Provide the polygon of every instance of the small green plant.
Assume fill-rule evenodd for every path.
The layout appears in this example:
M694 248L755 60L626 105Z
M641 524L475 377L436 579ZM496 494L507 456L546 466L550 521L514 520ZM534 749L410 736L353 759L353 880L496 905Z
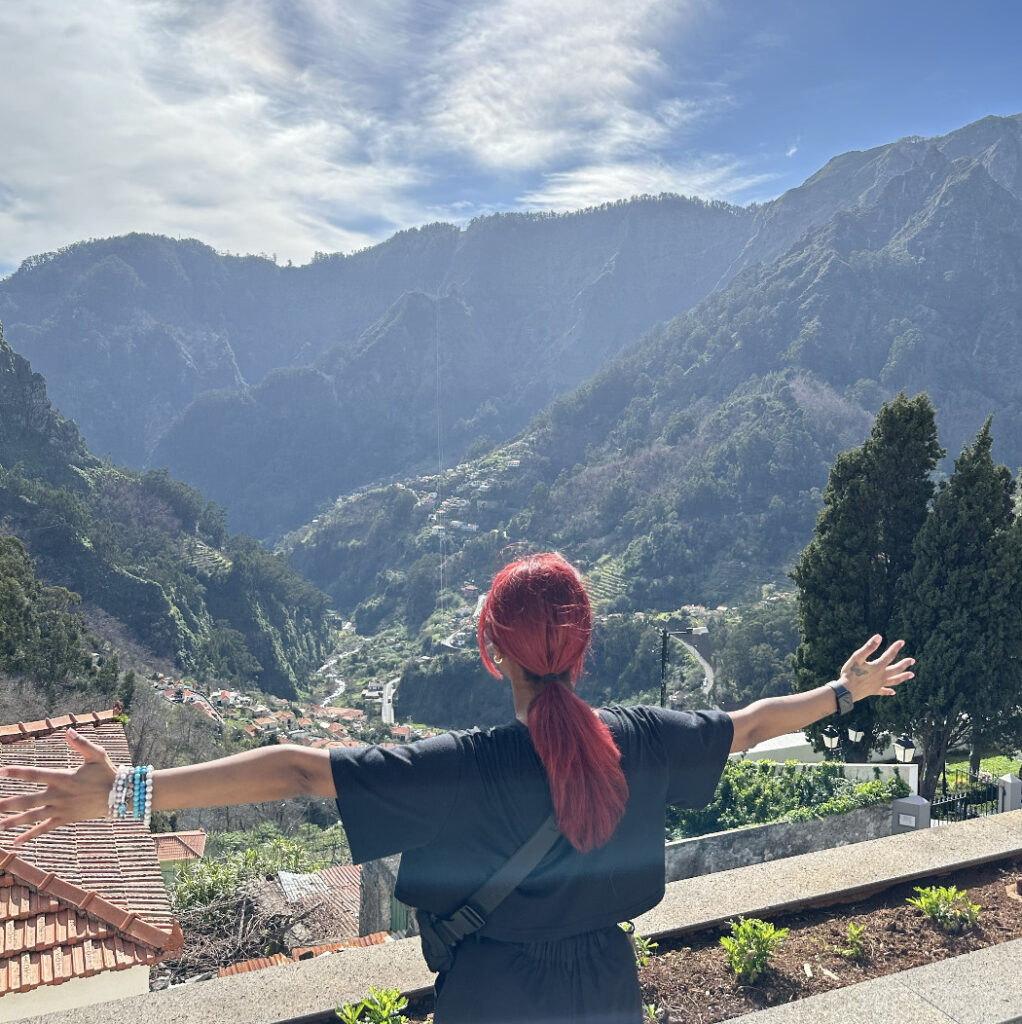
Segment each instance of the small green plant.
M635 952L637 967L643 967L647 966L653 953L658 947L658 943L647 939L636 932L633 937L633 943Z
M369 996L357 1004L346 1004L337 1007L336 1014L344 1024L407 1024L408 1018L401 1013L407 1006L407 999L396 989L378 989L370 987Z
M720 943L725 948L729 965L734 972L739 983L754 983L766 969L775 950L788 935L788 928L777 929L773 924L754 918L739 918L738 922L731 922L731 935L722 937Z
M659 1024L660 1019L658 1007L656 1003L651 1003L647 1004L643 1004L643 1020L644 1024Z
M923 912L943 931L950 934L962 932L972 927L978 919L981 908L978 904L971 903L967 898L967 891L958 889L954 885L947 887L941 886L915 887L918 897L908 897L907 902Z
M620 923L619 927L628 935L631 941L635 955L637 967L643 967L647 966L654 952L658 947L658 943L647 939L638 934L633 923L629 921Z
M854 961L860 961L865 955L864 934L866 930L866 925L858 925L849 920L846 936L847 945L843 947L835 947L837 952L848 959Z

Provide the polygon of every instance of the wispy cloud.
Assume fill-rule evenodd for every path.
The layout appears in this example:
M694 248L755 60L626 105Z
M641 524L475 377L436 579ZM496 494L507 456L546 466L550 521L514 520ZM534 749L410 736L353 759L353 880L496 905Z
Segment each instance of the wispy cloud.
M85 6L28 1L0 6L0 56L11 101L0 108L0 266L81 238L140 230L201 238L223 250L271 253L304 261L317 250L349 250L446 211L461 219L494 207L585 205L638 192L679 191L725 196L761 179L725 156L686 157L683 142L694 129L736 102L723 86L678 81L664 54L665 40L678 48L705 13L709 0L380 0L366 5L327 0L92 0Z
M521 196L521 202L528 207L552 210L567 210L596 205L617 199L646 194L675 193L692 196L729 200L772 179L772 175L747 173L736 160L710 159L681 165L674 165L653 161L594 165L547 175L542 184Z

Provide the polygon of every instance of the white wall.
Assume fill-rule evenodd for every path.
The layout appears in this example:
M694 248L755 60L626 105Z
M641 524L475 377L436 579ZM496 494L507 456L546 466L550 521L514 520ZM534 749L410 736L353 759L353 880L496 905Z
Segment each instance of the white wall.
M108 970L87 978L74 978L57 985L44 985L27 992L8 992L0 998L0 1024L7 1024L28 1017L67 1010L149 992L149 966L141 965L119 970Z

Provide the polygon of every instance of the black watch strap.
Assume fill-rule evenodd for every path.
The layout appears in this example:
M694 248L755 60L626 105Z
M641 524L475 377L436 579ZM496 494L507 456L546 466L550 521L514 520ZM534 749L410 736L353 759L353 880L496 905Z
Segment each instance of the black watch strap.
M832 688L835 694L837 706L837 712L842 715L848 714L852 710L854 703L854 699L850 691L839 681L831 681L827 685Z

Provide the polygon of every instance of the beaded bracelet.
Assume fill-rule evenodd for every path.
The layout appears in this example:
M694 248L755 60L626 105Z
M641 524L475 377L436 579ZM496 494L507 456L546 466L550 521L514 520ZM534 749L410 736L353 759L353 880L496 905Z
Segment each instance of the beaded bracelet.
M129 817L129 801L130 803L130 816L136 819L142 819L146 827L150 824L152 808L153 774L154 770L152 765L146 766L118 766L108 800L109 816L120 819Z

